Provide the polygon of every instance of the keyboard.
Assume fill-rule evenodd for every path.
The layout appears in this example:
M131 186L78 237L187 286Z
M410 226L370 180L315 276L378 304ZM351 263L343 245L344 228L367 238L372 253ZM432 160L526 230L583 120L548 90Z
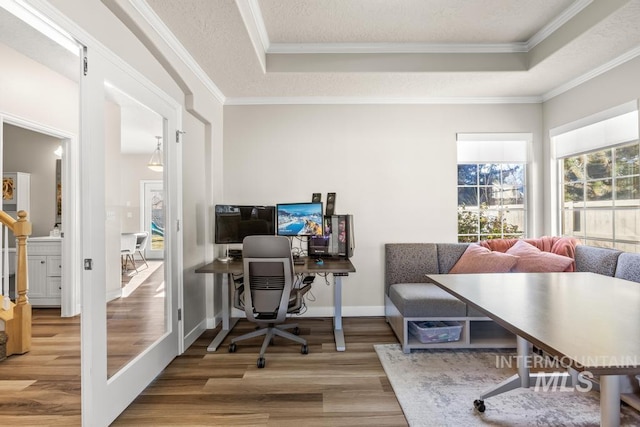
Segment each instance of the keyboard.
M293 261L294 265L303 265L305 264L305 260L301 258L294 258Z

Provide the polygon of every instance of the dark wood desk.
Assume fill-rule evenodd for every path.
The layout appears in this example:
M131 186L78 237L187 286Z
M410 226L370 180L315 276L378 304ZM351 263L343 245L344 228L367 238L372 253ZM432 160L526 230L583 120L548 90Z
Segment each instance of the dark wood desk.
M529 359L530 343L554 356L577 372L600 375L600 386L601 426L617 426L620 422L620 396L619 375L640 373L640 284L592 273L524 273L427 275L434 283L466 303L476 308L518 336L518 357L521 362ZM530 374L527 363L520 363L518 375L481 395L479 400L520 387L527 388L537 383L536 375Z
M312 259L303 257L304 263L294 265L295 274L331 274L334 279L334 336L337 351L345 351L346 347L342 323L342 277L357 271L349 259L324 259L322 264L318 264ZM219 275L220 280L215 282L222 283L222 328L208 347L207 351L215 351L237 323L238 319L231 316L230 290L233 285L232 275L243 273L242 260L233 260L226 262L216 260L197 269L195 273L210 273Z

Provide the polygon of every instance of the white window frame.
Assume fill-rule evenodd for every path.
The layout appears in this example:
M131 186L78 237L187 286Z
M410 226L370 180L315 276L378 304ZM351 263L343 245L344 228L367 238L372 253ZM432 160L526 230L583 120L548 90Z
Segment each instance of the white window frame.
M464 164L474 164L478 165L489 164L521 164L524 168L524 207L520 210L524 210L523 232L522 237L527 237L531 227L531 220L533 216L529 211L531 205L530 174L529 160L531 156L533 135L529 133L458 133L456 137L457 145L457 159L456 166ZM478 229L478 240L483 236ZM457 240L461 236L456 229ZM460 187L456 184L456 191Z
M566 158L617 147L628 145L639 139L640 128L639 119L639 99L631 101L555 128L550 131L551 150L552 174L552 187L556 193L552 197L552 230L557 235L561 235L564 211L563 188L563 178L564 174L563 161ZM606 239L601 241L610 241L615 248L616 245L615 232L612 240ZM627 241L618 240L623 245ZM615 206L610 206L613 211Z

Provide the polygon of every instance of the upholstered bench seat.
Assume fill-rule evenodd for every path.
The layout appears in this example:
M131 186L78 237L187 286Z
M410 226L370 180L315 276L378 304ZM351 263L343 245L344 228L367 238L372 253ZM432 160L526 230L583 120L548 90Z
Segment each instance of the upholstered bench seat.
M467 314L466 304L447 292L435 285L430 283L402 283L391 285L389 289L389 297L398 310L406 317L465 317Z

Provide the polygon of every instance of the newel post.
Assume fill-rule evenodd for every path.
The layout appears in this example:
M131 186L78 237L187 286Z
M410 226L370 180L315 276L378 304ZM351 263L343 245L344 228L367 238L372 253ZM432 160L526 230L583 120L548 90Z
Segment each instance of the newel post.
M14 226L13 231L16 238L16 292L17 296L14 311L14 317L7 326L12 332L8 334L11 338L7 343L7 354L22 354L28 352L31 347L31 339L32 311L28 299L27 239L32 234L32 225L27 219L27 212L23 210L18 212L18 219Z

